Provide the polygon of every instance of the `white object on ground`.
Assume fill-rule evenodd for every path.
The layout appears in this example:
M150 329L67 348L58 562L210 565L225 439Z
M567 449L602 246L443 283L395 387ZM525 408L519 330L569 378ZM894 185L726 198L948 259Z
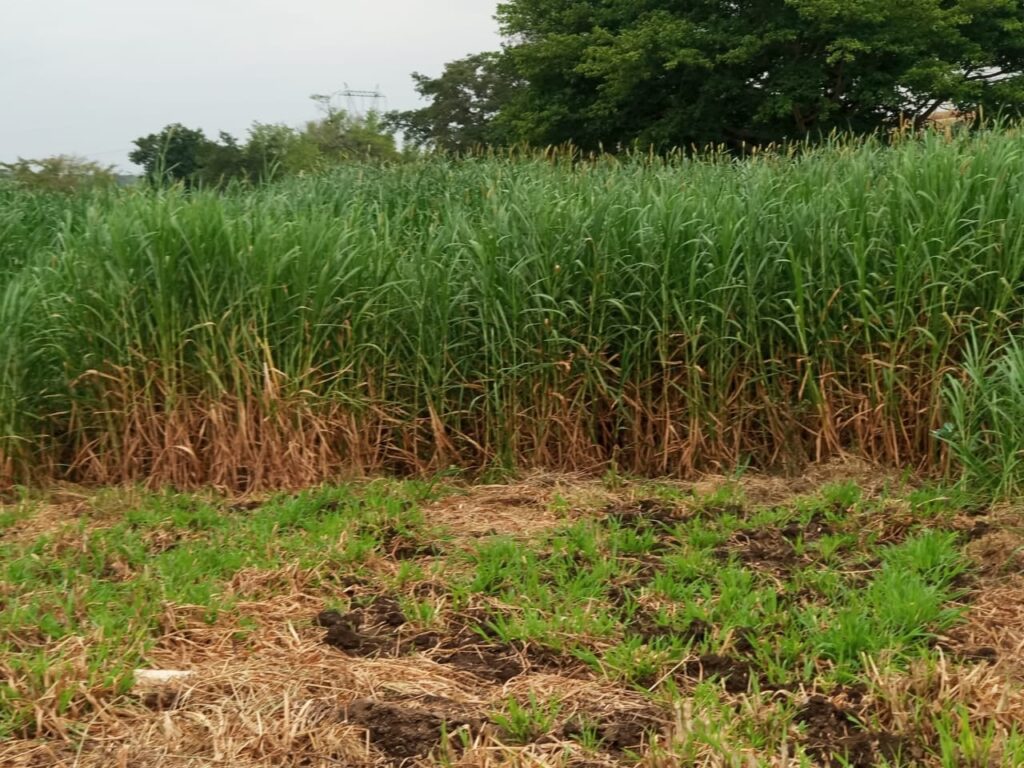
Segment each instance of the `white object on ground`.
M134 672L135 685L138 687L157 687L176 682L184 682L195 675L193 671L170 670L149 670L139 669Z

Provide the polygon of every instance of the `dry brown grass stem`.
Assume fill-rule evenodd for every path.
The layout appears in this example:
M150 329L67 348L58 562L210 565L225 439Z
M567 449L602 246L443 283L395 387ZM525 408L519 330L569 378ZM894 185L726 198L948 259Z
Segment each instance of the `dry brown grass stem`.
M939 377L921 365L902 365L897 406L886 400L885 365L874 361L862 372L842 374L823 370L814 381L814 395L806 385L790 393L767 393L752 374L736 373L725 392L715 393L714 405L696 403L685 396L687 381L674 371L640 384L626 383L619 395L597 390L567 375L497 414L459 410L446 413L431 403L423 414L408 414L403 404L368 400L357 409L335 398L292 386L278 371L250 384L245 394L169 394L169 387L125 367L90 374L77 384L93 391L53 432L28 459L0 455L0 488L29 473L38 480L68 479L89 484L141 483L182 488L214 487L237 492L309 486L342 475L355 476L382 471L425 474L455 465L473 470L511 459L520 467L562 472L591 471L612 466L633 474L691 479L703 473L728 471L749 458L755 467L792 470L848 454L893 467L936 468L941 458L930 435L940 424Z

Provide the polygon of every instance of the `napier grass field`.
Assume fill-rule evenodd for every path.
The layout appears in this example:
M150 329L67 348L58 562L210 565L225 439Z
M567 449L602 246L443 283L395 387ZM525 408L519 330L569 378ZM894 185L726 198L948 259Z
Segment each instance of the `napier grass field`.
M0 185L0 767L417 766L702 766L1012 768L1024 765L1024 347L1024 133L1003 129L827 144L753 155L589 160L564 153L346 167L324 175L219 191L137 188L59 195Z
M1002 409L1023 366L1013 357L982 393L971 387L943 406L946 377L969 380L971 370L1000 363L992 356L1021 321L1024 262L1024 136L995 132L950 140L936 134L895 147L841 142L788 157L580 163L537 160L426 161L393 168L360 168L229 194L133 191L60 200L4 189L0 214L0 469L8 480L66 479L96 483L132 481L241 490L307 485L346 471L430 472L451 466L576 470L609 465L643 475L683 476L693 471L793 466L846 451L893 466L937 469L943 460L933 432L951 420L956 447L983 464L1018 439L1014 418L994 437L972 428L984 408ZM1015 484L1015 467L1005 462L1004 484Z

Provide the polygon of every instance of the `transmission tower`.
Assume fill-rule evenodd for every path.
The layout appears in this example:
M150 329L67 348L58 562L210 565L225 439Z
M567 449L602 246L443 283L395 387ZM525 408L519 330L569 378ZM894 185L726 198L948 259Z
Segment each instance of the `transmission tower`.
M377 85L373 90L360 90L350 88L346 82L344 88L335 94L340 97L345 99L346 111L351 117L363 118L370 112L381 113L386 106L386 98Z
M351 118L360 119L365 118L368 113L373 112L379 114L387 109L387 97L379 90L379 86L372 90L365 90L351 89L346 82L343 89L328 94L314 94L310 97L319 104L321 109L329 116L335 114L340 111L338 103L343 99L345 113Z

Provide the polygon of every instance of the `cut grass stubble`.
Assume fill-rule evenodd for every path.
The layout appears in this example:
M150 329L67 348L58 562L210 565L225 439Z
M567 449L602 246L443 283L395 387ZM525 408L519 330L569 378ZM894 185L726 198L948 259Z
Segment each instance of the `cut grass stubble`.
M970 519L959 513L957 496L921 490L904 497L871 496L846 483L781 505L754 507L733 486L702 496L672 486L621 484L616 491L582 492L556 482L533 490L486 488L434 502L441 489L428 483L373 483L242 505L184 496L109 493L80 501L80 522L40 531L31 524L39 510L27 501L8 518L0 554L4 580L0 656L5 686L0 695L0 735L11 747L2 756L78 753L84 766L117 763L105 750L115 733L137 733L124 741L124 759L229 757L241 764L266 765L332 758L354 764L394 764L414 757L425 765L516 765L531 759L557 766L771 765L784 753L792 765L981 766L1013 766L1024 745L1013 724L1024 712L1024 693L990 659L951 638L962 618L968 563L961 546ZM522 537L433 528L431 509L474 515L506 501L526 517L538 503L551 526ZM152 698L130 692L131 670L138 666L197 671L185 688Z

